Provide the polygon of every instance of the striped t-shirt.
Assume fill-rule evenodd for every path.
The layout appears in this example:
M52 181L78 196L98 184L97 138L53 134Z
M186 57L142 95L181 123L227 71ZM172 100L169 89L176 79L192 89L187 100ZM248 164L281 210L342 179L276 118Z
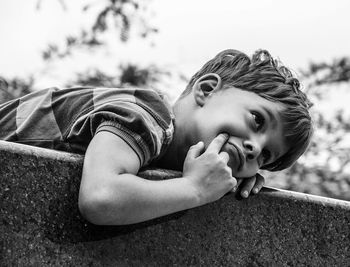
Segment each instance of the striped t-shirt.
M141 166L145 166L162 154L170 143L172 139L174 130L172 120L172 113L162 96L153 90L143 89L97 88L80 88L65 89L50 88L34 92L25 96L0 105L0 139L8 141L83 154L94 135L101 131L108 131L120 137L129 144L139 158Z

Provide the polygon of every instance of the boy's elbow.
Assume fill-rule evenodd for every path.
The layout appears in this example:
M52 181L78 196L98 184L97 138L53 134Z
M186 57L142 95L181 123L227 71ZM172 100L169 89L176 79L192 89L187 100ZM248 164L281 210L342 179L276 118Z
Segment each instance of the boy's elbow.
M122 204L117 202L116 200L112 200L109 196L111 195L105 190L101 192L95 192L88 194L84 194L80 191L78 204L81 215L88 221L93 224L98 225L117 225L122 224L124 219L122 215L121 208Z
M102 196L98 197L96 193L92 194L84 195L80 191L78 204L80 213L85 219L91 223L98 225L103 225L107 222L105 222L105 218L103 210L107 209L106 208L106 200L103 199Z

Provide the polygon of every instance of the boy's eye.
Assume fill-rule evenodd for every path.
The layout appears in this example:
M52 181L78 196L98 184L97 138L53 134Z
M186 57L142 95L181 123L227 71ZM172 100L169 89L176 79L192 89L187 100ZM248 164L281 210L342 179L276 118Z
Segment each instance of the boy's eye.
M257 131L261 130L264 125L265 121L264 117L259 113L257 112L253 112L255 113L252 113L253 118L255 123L255 127Z

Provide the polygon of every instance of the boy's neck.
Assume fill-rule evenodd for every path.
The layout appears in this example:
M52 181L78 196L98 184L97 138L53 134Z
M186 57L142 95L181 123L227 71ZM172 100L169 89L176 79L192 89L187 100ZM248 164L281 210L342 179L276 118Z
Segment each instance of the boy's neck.
M169 147L165 153L162 157L157 163L156 165L161 168L170 169L175 170L182 171L185 158L190 147L191 146L190 141L186 136L187 131L186 130L186 118L183 118L183 114L187 114L183 109L182 105L175 104L173 107L173 111L175 118L173 122L174 124L174 132L173 139Z
M181 171L182 171L183 163L184 160L177 148L173 144L174 141L173 141L163 156L157 161L156 166L161 168L174 170Z

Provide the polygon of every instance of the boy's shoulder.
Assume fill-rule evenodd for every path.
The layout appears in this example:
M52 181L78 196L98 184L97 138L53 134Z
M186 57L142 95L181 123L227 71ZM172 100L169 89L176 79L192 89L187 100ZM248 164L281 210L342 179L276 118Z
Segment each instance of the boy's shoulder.
M129 111L132 113L139 112L143 113L146 112L154 118L157 123L163 128L167 128L174 118L171 106L165 94L157 90L145 88L131 87L72 87L60 89L54 88L55 99L65 99L63 100L58 100L67 108L73 108L68 106L78 106L73 104L76 103L81 107L85 106L84 110L91 110L89 113L107 109L111 112L119 113L122 107L127 107L122 113Z
M156 105L170 107L170 105L166 95L161 91L149 88L125 87L71 87L73 88L62 89L60 90L66 91L68 90L73 91L77 94L84 94L84 90L91 90L93 95L94 99L99 101L101 100L114 101L112 100L121 101L127 101L142 105Z
M114 113L111 118L107 119L105 114L104 122L97 127L96 132L106 131L114 134L122 138L136 153L140 160L141 166L147 165L153 160L159 157L165 150L171 142L174 130L173 123L173 115L172 110L165 96L161 93L152 89L134 88L100 88L94 88L94 113L97 114L100 110Z
M50 95L51 101L56 103L63 104L66 106L74 103L79 104L79 106L88 104L94 107L104 105L107 103L114 103L127 102L136 104L152 114L160 114L167 122L173 118L171 106L166 95L158 90L146 88L128 87L108 87L74 86L76 87L63 88L51 87L28 95L27 99L36 98L41 95Z

